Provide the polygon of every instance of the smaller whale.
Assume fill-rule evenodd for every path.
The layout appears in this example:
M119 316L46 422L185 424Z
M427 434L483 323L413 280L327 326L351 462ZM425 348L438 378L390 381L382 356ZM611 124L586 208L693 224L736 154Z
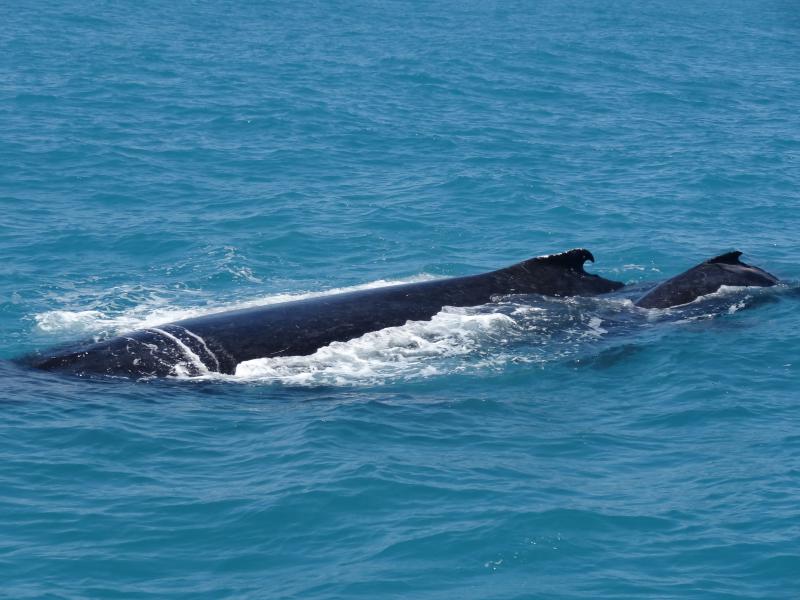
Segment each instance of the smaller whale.
M140 377L167 376L183 373L197 375L213 372L233 374L238 363L256 358L307 355L336 341L346 341L383 328L403 325L410 320L429 320L446 306L466 307L490 303L495 296L515 294L538 294L550 296L573 296L603 294L621 288L624 284L585 272L583 264L595 259L587 249L574 249L563 253L529 259L506 268L476 275L389 286L206 315L133 332L95 343L80 343L64 348L47 351L28 359L28 364L41 369L73 372L78 375L97 374Z
M775 276L759 268L743 263L738 258L743 254L737 250L710 259L660 284L645 294L634 303L641 308L667 308L687 304L702 296L716 292L723 286L748 286L767 287L776 285L779 281Z

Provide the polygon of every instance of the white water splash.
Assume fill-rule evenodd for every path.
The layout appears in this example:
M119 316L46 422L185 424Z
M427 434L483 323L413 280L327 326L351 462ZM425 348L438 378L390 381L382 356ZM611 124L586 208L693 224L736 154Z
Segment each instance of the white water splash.
M37 327L41 331L49 333L64 331L73 332L85 332L94 330L98 327L98 323L102 322L105 316L101 311L93 310L76 311L54 310L34 315ZM103 329L102 325L99 329Z
M603 322L599 317L592 316L589 320L588 325L592 335L596 337L599 337L609 332L601 326Z
M442 374L442 359L467 356L476 353L481 346L491 341L501 341L516 329L517 323L506 314L479 312L475 309L446 308L428 321L410 321L404 325L371 332L350 341L332 343L307 356L265 358L246 361L237 366L235 379L252 381L279 382L294 385L339 385L377 383L391 379L418 378ZM447 371L464 370L464 364L450 364Z

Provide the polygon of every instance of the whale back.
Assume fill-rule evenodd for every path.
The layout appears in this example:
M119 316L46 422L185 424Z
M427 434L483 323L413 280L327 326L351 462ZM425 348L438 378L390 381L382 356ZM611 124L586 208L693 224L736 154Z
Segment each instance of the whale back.
M677 276L662 283L641 297L635 304L644 308L666 308L689 303L702 296L716 292L723 286L748 286L767 287L776 285L779 281L775 276L757 267L749 265L740 261L741 251L732 251L707 260Z
M590 295L616 290L623 285L585 272L583 262L594 259L588 250L576 249L559 254L533 258L499 270L476 275L426 281L346 292L199 316L144 330L134 331L99 343L43 352L31 361L32 366L50 370L63 370L81 374L97 373L130 376L161 376L175 374L202 375L211 372L234 373L238 363L256 358L308 355L335 341L347 341L371 331L402 325L409 321L429 320L446 306L461 307L483 305L500 295L534 293L555 296Z

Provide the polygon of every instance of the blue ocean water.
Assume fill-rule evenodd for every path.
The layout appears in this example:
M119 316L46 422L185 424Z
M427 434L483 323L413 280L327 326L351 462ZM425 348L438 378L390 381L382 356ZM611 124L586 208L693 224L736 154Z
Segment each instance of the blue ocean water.
M800 209L800 8L795 2L357 2L80 2L64 0L0 5L0 490L0 595L12 598L796 598L800 593L800 268L796 262ZM521 297L470 309L447 309L428 323L414 323L322 349L314 356L253 362L235 376L161 381L90 380L31 371L10 359L63 341L109 335L186 316L339 289L473 273L581 245L597 256L593 271L637 285L666 278L710 256L735 248L788 283L771 290L728 290L690 307L665 312L636 310L625 296L561 301Z

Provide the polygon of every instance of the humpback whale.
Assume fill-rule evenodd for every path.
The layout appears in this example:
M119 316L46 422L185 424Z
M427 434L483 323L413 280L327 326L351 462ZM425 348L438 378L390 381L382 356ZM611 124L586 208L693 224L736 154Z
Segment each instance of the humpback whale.
M402 325L411 320L429 320L446 306L475 306L491 302L494 297L515 294L538 294L550 296L580 296L601 294L620 289L624 285L584 271L584 263L595 259L587 249L574 249L559 254L537 257L498 270L476 275L388 286L205 315L128 333L99 342L79 344L38 354L28 361L35 367L87 375L98 374L141 377L166 376L184 374L194 376L214 372L233 374L239 362L258 358L307 355L335 341L346 341L383 328Z
M733 251L707 260L680 274L658 285L638 299L635 305L644 308L666 308L686 304L700 297L717 291L723 286L750 286L767 287L776 285L779 281L775 276L759 268L740 262L739 257L743 254L739 251Z

